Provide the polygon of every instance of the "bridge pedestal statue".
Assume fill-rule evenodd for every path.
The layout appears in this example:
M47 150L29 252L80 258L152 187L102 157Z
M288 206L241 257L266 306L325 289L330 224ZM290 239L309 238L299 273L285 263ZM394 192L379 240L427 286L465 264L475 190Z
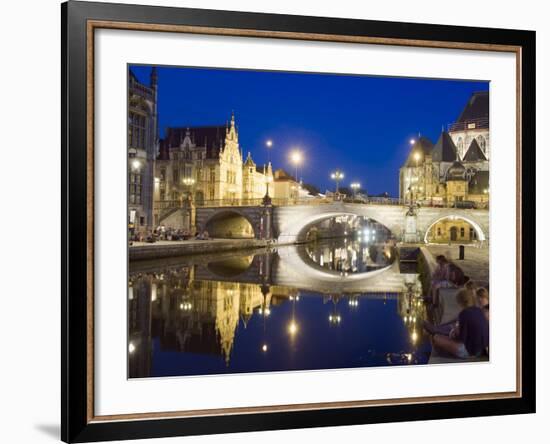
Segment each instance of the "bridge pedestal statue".
M408 210L405 216L405 228L403 236L403 242L410 243L415 243L419 242L418 236L417 223L417 214L413 205L411 205Z

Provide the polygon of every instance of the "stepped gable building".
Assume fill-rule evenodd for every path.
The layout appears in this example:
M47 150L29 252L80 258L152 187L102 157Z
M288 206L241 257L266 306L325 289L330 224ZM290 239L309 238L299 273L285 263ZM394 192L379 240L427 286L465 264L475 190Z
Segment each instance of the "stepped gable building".
M246 199L260 199L265 195L268 181L273 181L271 165L256 166L249 152L245 161L239 141L239 136L234 114L232 114L230 123L225 125L192 127L188 126L167 128L160 146L160 151L156 164L155 203L158 210L155 215L156 225L163 223L163 208L173 208L178 206L178 202L191 201L196 205L213 204Z
M128 133L127 144L128 166L128 221L130 234L139 233L143 234L152 229L153 223L153 198L154 166L158 148L157 103L158 92L157 71L154 67L151 72L149 85L140 82L133 72L129 69L128 84Z

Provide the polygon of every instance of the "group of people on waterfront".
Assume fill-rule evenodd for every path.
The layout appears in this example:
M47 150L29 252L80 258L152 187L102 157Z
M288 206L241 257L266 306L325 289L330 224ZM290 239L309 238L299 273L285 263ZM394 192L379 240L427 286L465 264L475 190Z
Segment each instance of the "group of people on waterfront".
M441 290L445 288L456 289L456 301L460 309L457 318L450 322L436 326L428 322L423 323L425 330L430 334L433 346L447 354L457 358L464 359L475 357L489 356L489 290L484 286L478 286L466 276L460 267L443 255L436 256L437 267L432 276L432 283L429 299L432 304L437 305L440 297Z
M160 225L150 232L146 234L136 233L130 236L130 243L135 242L144 242L153 243L157 241L181 241L193 239L200 240L207 240L211 239L207 230L193 232L186 229L178 229L170 227L165 227L164 225Z

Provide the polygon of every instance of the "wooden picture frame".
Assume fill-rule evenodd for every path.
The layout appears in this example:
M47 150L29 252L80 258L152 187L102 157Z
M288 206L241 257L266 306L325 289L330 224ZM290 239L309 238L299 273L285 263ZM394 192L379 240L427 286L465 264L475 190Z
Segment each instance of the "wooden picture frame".
M313 427L526 413L535 413L535 61L535 32L526 31L281 15L69 1L62 5L62 254L62 439L66 442L80 442ZM517 257L517 392L422 398L404 398L379 401L361 401L154 413L138 413L131 415L95 416L94 411L94 90L94 31L102 28L139 31L153 31L234 36L392 45L425 48L467 49L492 52L512 52L517 56L517 138L517 231L516 235Z

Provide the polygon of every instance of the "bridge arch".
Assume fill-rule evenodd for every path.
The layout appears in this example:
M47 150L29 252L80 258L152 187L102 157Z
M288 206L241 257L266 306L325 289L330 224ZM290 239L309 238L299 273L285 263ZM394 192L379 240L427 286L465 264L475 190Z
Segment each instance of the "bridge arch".
M354 216L367 218L372 220L387 228L392 234L398 238L402 235L403 227L403 222L406 210L402 207L398 206L384 206L346 203L338 202L329 204L314 206L297 206L293 208L280 209L276 212L275 223L277 230L279 243L293 243L305 240L305 235L310 228L316 224L328 219L340 216Z
M205 229L209 234L210 237L219 238L255 238L257 234L254 222L246 212L242 211L237 207L228 207L214 213L206 220L201 228Z
M477 239L480 241L486 241L487 237L480 223L479 223L473 218L466 215L458 214L445 214L433 220L429 223L424 231L424 243L428 243L428 236L431 229L438 223L447 219L454 220L460 220L466 222L473 227L477 235Z

